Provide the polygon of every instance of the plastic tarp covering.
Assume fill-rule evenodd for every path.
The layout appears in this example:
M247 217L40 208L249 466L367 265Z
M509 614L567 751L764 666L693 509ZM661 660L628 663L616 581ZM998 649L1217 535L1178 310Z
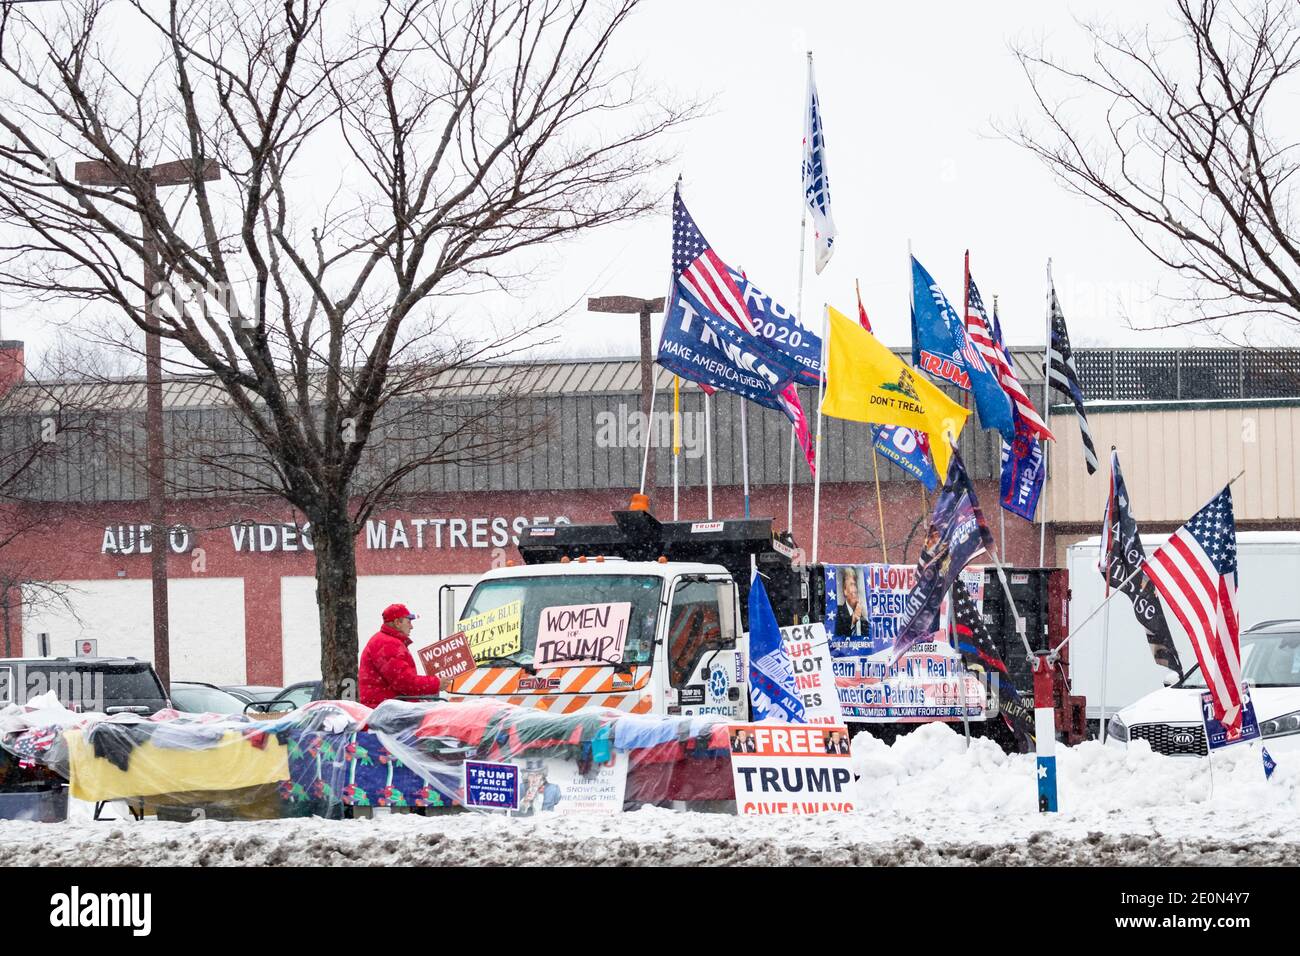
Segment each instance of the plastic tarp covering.
M351 702L317 702L272 719L256 719L246 715L184 714L167 709L147 718L126 714L112 716L67 711L55 700L35 699L24 706L11 705L0 711L0 747L23 763L48 768L69 782L72 796L89 801L139 798L151 805L230 807L254 803L264 805L266 814L279 815L290 783L289 755L306 738L354 734L364 723L370 709Z
M52 700L0 709L0 748L30 766L46 767L69 782L71 795L85 800L138 799L154 807L205 807L208 816L229 810L232 817L257 814L341 816L344 807L465 807L469 809L506 809L524 816L539 812L616 811L649 803L666 805L676 801L725 801L734 799L726 718L637 715L614 709L593 708L562 714L490 700L450 702L386 702L373 711L351 702L321 701L270 719L163 711L150 717L71 713ZM495 786L500 804L485 803ZM467 793L467 780L486 784Z
M368 727L385 747L446 800L481 810L486 807L465 794L466 764L512 765L518 805L515 811L523 816L544 811L614 811L647 803L682 801L722 801L734 799L726 718L637 715L614 709L590 708L564 714L494 701L470 701L450 703L384 702L372 712Z

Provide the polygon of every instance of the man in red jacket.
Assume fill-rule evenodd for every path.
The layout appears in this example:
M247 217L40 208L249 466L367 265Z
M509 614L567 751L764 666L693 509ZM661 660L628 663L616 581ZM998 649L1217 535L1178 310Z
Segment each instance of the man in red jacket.
M418 673L409 650L412 622L416 616L403 604L392 604L383 611L383 627L368 640L361 656L359 666L359 697L362 704L372 708L387 700L402 696L420 696L437 694L441 685L437 676L425 676Z

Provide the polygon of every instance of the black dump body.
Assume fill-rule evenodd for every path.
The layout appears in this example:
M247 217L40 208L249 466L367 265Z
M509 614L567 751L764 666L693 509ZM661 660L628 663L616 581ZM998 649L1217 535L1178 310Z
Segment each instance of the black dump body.
M518 548L525 564L543 564L584 557L612 557L630 561L656 561L661 557L673 562L697 562L722 565L739 585L743 626L748 630L748 599L751 555L755 560L781 626L804 620L808 610L807 567L794 561L799 553L791 541L774 539L771 518L690 522L662 522L646 511L614 511L612 523L585 525L561 525L527 528L521 533Z

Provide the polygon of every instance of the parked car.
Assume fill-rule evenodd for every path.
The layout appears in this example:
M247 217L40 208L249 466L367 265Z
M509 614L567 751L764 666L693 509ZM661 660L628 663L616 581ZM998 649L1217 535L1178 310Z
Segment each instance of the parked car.
M276 686L254 685L232 685L230 686L222 686L220 689L238 698L246 704L257 701L268 701L279 695L283 688Z
M1263 739L1271 754L1300 750L1300 619L1264 622L1241 634L1243 679L1250 684L1252 701ZM1201 709L1201 694L1208 688L1198 665L1191 668L1179 682L1149 694L1112 716L1107 726L1106 745L1126 745L1133 739L1145 739L1157 753L1179 756L1203 756L1208 754Z
M247 706L248 710L257 712L280 713L295 710L310 702L321 699L322 681L299 681L284 688L270 700L250 702Z
M169 706L168 697L151 663L133 658L107 657L59 657L55 658L0 658L0 706L10 703L23 703L52 689L62 704L75 711L100 711L107 714L130 713L148 716Z
M171 699L173 708L179 711L191 713L238 714L243 712L246 702L218 687L209 683L173 681L171 685Z

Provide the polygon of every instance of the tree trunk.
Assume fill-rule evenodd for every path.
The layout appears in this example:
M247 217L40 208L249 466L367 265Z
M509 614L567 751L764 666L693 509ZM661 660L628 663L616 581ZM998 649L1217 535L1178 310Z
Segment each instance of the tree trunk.
M355 552L355 538L346 505L339 505L313 517L311 531L316 561L317 599L321 632L321 670L324 699L357 699L357 680L359 652L356 599L357 578Z

